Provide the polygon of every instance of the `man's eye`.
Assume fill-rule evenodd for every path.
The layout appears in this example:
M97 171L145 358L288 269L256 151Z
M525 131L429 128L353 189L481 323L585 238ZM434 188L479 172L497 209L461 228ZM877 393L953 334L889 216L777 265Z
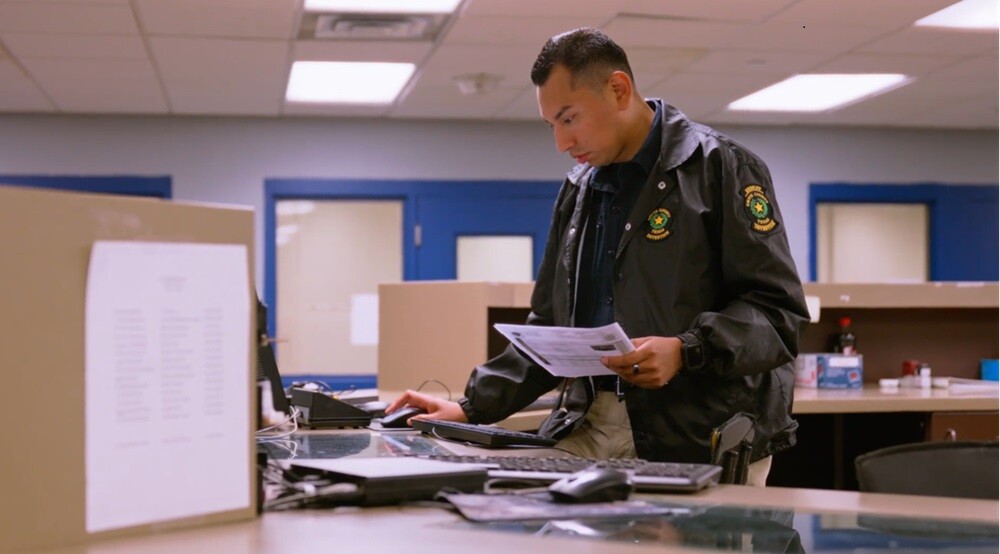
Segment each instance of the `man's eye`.
M562 123L565 125L569 125L570 124L574 121L575 117L575 116L571 117L568 117L563 119Z

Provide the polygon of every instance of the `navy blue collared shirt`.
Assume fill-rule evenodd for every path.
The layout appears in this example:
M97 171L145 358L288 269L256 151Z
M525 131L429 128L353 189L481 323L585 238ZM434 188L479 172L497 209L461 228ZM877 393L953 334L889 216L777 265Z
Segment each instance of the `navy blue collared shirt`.
M660 154L662 131L662 109L659 102L650 102L655 112L649 133L640 149L629 162L615 163L599 168L589 185L593 190L584 236L584 243L579 262L579 274L575 308L574 325L578 327L598 327L614 322L614 308L613 289L615 256L631 211Z

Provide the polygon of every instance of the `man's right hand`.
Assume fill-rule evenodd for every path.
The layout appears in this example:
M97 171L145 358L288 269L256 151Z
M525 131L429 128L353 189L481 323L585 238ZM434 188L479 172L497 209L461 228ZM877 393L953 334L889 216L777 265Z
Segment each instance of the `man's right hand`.
M386 409L386 414L390 414L406 405L417 407L426 411L428 413L415 416L411 419L430 419L463 422L468 422L465 412L457 402L448 401L412 390L408 390L392 402Z

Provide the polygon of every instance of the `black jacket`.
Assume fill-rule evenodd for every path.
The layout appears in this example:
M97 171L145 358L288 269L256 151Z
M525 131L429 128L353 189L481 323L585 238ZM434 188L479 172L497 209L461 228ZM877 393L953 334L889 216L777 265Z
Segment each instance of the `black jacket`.
M796 424L790 417L793 383L792 362L797 354L799 334L808 320L802 288L791 255L767 167L760 159L730 138L687 119L680 111L664 103L661 154L632 211L616 255L614 293L615 319L631 337L676 336L703 345L708 363L699 370L684 369L660 389L627 388L625 398L637 453L642 459L707 463L711 430L740 411L755 416L754 460L794 445ZM591 195L587 185L595 170L584 163L569 173L558 195L546 248L532 296L528 324L572 326L579 250ZM471 422L493 422L514 414L561 382L511 346L505 352L473 370L461 404ZM548 421L542 430L560 437L579 424L595 393L592 379L577 379L568 384L566 423Z

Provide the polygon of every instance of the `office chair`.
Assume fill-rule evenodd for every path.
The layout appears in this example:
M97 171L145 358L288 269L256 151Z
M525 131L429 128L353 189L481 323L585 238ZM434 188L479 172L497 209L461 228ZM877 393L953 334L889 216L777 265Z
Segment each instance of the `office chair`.
M998 441L960 441L956 442L923 442L882 448L859 456L854 460L861 492L873 492L947 497L998 499Z

